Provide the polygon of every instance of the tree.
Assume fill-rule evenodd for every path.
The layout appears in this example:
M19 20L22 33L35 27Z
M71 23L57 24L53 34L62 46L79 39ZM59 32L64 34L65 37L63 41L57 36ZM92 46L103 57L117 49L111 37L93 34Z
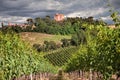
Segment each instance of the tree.
M63 39L61 40L62 44L62 47L67 47L71 45L70 43L70 39Z
M78 70L83 70L87 71L90 70L100 72L102 75L103 76L102 79L107 80L111 79L110 78L113 74L117 74L119 78L120 74L120 57L119 59L120 55L120 28L115 29L111 29L107 27L102 27L102 26L98 28L95 29L99 31L96 33L96 37L94 37L89 33L92 31L88 31L92 29L86 29L88 30L86 35L87 40L86 44L81 44L79 49L78 51L73 57L68 64L66 71L67 69L67 71Z
M84 31L83 30L79 30L77 33L72 36L71 40L71 44L74 45L79 46L81 44L85 44L86 42L86 36Z
M27 20L28 24L32 26L34 23L34 22L32 18L28 18Z

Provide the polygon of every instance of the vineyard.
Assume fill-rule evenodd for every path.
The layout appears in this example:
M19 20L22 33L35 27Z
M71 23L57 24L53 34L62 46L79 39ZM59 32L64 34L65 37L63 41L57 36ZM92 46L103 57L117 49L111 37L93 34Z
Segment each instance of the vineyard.
M53 65L57 66L61 66L68 62L69 59L70 61L70 59L75 52L78 48L76 47L69 47L65 48L60 48L60 49L56 51L52 51L48 53L46 53L48 54L43 57L49 60L48 61L52 63Z
M53 74L57 73L57 67L55 67L48 62L40 55L35 51L26 43L25 43L19 38L18 34L14 34L16 33L9 31L11 32L6 33L0 32L0 56L1 54L0 59L0 80L11 80L12 78L16 78L21 76L23 75L34 74L40 72L48 72Z

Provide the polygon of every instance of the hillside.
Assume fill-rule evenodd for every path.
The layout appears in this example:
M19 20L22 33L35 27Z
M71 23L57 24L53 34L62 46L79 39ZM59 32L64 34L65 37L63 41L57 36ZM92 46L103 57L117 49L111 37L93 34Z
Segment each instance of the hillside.
M64 35L54 35L41 33L31 32L24 32L20 33L20 36L23 40L28 42L32 45L36 43L39 44L37 43L42 44L43 44L45 40L48 41L56 41L54 42L59 43L61 39L66 38L66 39L70 39L71 37L72 36Z

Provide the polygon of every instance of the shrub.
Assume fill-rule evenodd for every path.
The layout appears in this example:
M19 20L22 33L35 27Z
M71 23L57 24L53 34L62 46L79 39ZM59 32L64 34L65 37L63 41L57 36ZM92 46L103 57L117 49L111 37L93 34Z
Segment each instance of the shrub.
M57 46L55 42L53 41L47 42L49 41L44 41L45 51L53 50L57 49Z
M62 39L61 41L62 43L62 47L66 47L70 46L70 39Z

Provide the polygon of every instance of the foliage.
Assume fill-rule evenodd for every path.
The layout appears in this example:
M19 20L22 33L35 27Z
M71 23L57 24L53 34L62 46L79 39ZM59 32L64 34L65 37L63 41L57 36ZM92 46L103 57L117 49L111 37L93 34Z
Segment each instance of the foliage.
M119 76L120 78L120 67L119 69L120 63L120 45L120 15L119 17L118 12L110 11L112 12L111 16L115 24L116 28L114 29L108 28L106 25L100 25L104 23L102 22L100 22L100 24L96 26L93 25L89 25L89 27L85 29L86 43L87 44L80 44L80 48L79 49L66 66L65 69L65 70L69 72L70 71L80 70L87 71L91 70L94 71L99 72L101 73L103 77L101 78L104 80L109 80L112 75L115 74L117 75L117 80ZM77 38L77 36L73 36L76 41L78 41ZM85 25L86 27L87 23L84 23L83 26Z
M22 32L22 28L21 27L16 25L17 26L11 27L12 30L18 33Z
M52 50L56 50L56 49L61 47L62 46L58 44L58 45L53 41L44 41L44 44L43 45L39 44L33 44L33 48L34 48L39 52L46 52Z
M44 51L44 47L39 44L33 44L33 48L34 48L39 52Z
M87 43L85 44L81 44L79 49L77 53L73 56L72 61L71 59L66 67L66 70L69 71L79 70L83 70L87 71L91 69L91 70L99 72L103 75L103 79L105 80L109 79L112 74L116 74L116 73L120 72L120 67L119 69L120 63L120 57L119 59L120 55L120 28L114 29L106 28L108 27L99 26L98 28L94 28L94 27L87 30L86 33L87 39ZM94 29L98 31L96 35L96 37L95 37L90 34L92 29L93 31Z
M99 25L100 21L96 20L93 20L93 17L83 18L75 17L77 18L68 18L65 20L61 22L57 22L47 17L48 18L36 18L35 21L36 25L36 29L38 32L42 32L52 34L60 34L64 35L73 34L80 30L80 29L84 29L82 26L84 23L96 25ZM101 25L105 25L107 23L104 22L102 23L101 24ZM41 24L41 22L43 23L45 24ZM85 26L83 27L88 27L86 26ZM43 30L41 31L38 30Z
M88 26L83 25L87 23L87 24L100 25L98 24L105 25L106 25L106 23L102 21L96 20L94 20L92 16L88 17L89 18L84 18L80 17L79 19L79 17L73 18L68 18L61 22L58 22L50 18L50 16L45 16L47 17L43 18L38 17L34 19L27 19L27 23L28 22L27 24L26 22L27 26L22 28L23 27L17 26L13 27L12 29L17 32L40 32L50 34L58 34L65 35L74 34L81 29L85 30L86 26L87 28ZM33 24L34 26L35 24L36 28L32 29Z
M120 16L117 15L120 13L116 12L112 12L111 16L114 22L115 22L115 26L118 27L120 24Z
M76 32L77 33L73 35L71 39L71 45L77 46L81 44L85 44L86 42L86 37L85 32L86 31L80 30Z
M120 30L119 28L117 29L112 29L114 30L108 29L103 29L103 30L99 32L97 39L97 45L98 43L97 48L97 49L99 53L98 52L98 57L100 60L100 64L105 66L103 68L103 66L101 67L103 71L100 72L104 73L106 72L110 74L119 72L120 70L120 68L117 66L120 66L120 61L119 63L120 58L119 60L120 54L120 50L119 52L120 48ZM105 57L100 57L103 56Z
M71 45L70 40L71 42L71 39L67 39L63 38L65 39L61 39L62 45L62 47L67 47Z
M0 56L1 54L0 59L0 75L2 71L3 75L2 73L4 80L9 80L15 77L18 77L22 75L34 73L41 72L50 72L55 73L57 68L54 67L49 63L40 55L33 50L32 49L29 45L20 40L19 35L12 32L4 33L0 31ZM1 75L0 76L2 79Z
M53 41L47 42L49 41L44 41L45 51L54 50L58 49L57 48L57 46L55 42Z
M111 13L110 17L111 17L116 27L120 27L120 15L119 11L118 11L114 8L115 7L111 5L110 0L108 0L108 5L110 8L109 12Z

